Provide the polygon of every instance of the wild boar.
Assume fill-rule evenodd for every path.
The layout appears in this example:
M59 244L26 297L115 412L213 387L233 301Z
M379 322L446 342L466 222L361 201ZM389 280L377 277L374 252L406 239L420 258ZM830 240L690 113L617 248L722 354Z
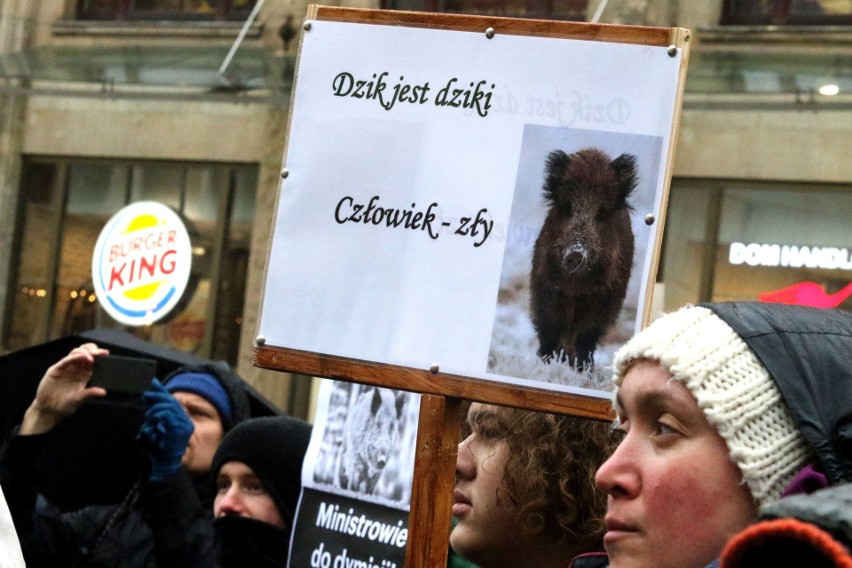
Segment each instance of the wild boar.
M538 355L547 362L555 356L582 371L592 366L594 352L600 339L616 320L623 304L633 264L634 240L630 217L632 208L628 200L637 184L636 156L623 154L613 160L598 148L587 148L570 155L560 150L552 151L547 159L545 180L543 185L544 197L549 209L534 247L530 279L531 295L530 313L539 341Z

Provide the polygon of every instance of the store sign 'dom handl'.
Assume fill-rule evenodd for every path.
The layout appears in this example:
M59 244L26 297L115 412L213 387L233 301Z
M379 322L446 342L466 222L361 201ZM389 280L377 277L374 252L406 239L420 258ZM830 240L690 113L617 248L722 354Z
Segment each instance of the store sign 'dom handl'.
M729 263L735 265L746 264L750 266L783 267L801 268L801 267L827 269L852 270L852 256L848 248L788 245L731 242L729 250Z
M186 227L176 212L161 203L153 202L136 202L120 210L107 222L98 239L93 253L92 274L96 295L103 309L115 320L129 326L149 325L163 318L177 305L185 291L189 279L192 257L191 245Z

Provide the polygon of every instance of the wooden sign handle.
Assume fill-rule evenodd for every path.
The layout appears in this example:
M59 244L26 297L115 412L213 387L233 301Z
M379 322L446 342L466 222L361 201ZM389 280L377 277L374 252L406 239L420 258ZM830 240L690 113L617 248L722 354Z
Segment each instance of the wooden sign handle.
M455 466L464 400L431 395L422 395L421 400L415 459L415 466L409 519L405 566L429 568L444 568L447 564L455 475Z

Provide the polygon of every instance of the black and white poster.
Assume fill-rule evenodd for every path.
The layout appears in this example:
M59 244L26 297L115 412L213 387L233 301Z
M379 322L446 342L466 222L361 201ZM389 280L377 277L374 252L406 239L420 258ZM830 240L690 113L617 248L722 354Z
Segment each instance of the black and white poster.
M403 566L408 535L408 515L410 509L416 435L420 401L417 394L344 382L324 380L321 385L312 437L303 467L302 478L303 489L296 516L288 565L292 568L312 567L327 568L399 568Z

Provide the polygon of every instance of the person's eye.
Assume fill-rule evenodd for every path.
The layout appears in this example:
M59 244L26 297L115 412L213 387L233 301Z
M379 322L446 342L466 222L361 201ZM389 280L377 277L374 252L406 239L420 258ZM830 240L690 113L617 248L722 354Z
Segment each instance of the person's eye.
M484 423L479 425L478 424L477 433L478 435L485 440L491 441L500 439L503 435L502 430L498 425L489 423Z
M623 422L615 422L610 429L609 437L611 441L617 445L621 443L627 435L627 430Z
M222 480L218 480L216 485L217 487L217 491L220 493L226 492L230 487L230 481L226 479L220 479Z
M202 419L210 418L211 414L207 411L200 409L193 409L188 413L192 417Z
M671 436L678 436L681 434L681 430L673 420L664 417L654 422L654 436L665 438Z
M487 440L493 440L499 437L498 433L495 429L487 428L483 428L480 432L481 437Z
M254 494L265 494L266 491L262 483L258 481L259 482L252 482L246 483L244 487L247 492Z

